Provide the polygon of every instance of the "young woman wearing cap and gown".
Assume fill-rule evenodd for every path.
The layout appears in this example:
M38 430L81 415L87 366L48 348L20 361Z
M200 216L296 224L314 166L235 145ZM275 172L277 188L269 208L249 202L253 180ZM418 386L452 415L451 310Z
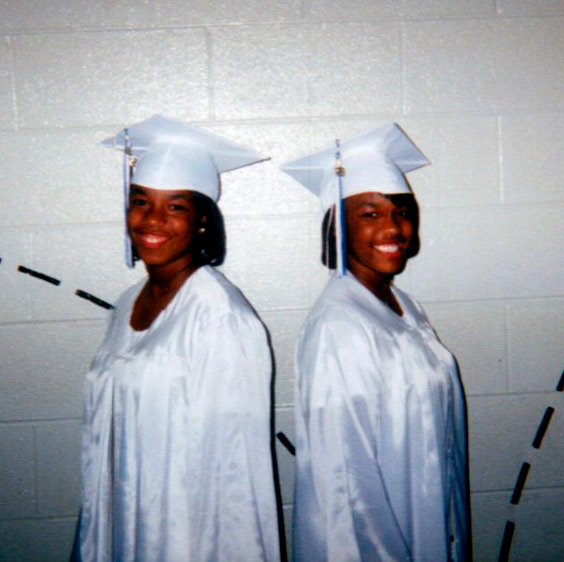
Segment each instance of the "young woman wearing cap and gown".
M339 170L344 208L347 271L341 276L333 274L310 313L300 333L296 357L297 374L296 407L297 458L294 515L294 561L299 562L411 561L432 562L469 560L467 465L464 399L454 359L437 338L421 306L392 283L418 249L418 207L402 174L429 162L395 124L369 132L342 144ZM323 198L324 208L333 209L339 182L335 172L335 148L286 164L282 169ZM338 217L329 210L325 219L324 262L331 267L344 256L337 249L343 239L337 226L337 241L331 236Z
M80 549L82 561L188 562L219 561L276 561L280 560L278 526L270 442L270 411L271 357L265 329L243 294L212 266L223 261L223 222L215 201L219 194L218 173L262 160L262 156L172 119L156 116L129 129L132 154L138 157L131 180L127 229L137 255L144 262L149 277L129 289L119 298L105 337L86 377L82 465L83 480ZM125 145L124 134L112 140L117 147Z

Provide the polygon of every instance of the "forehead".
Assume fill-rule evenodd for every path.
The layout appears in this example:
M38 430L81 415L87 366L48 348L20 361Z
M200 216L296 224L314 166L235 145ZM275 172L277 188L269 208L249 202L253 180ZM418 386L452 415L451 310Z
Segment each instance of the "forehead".
M394 202L387 196L377 192L365 192L350 196L345 199L346 206L349 208L355 208L361 206L375 206L379 207L388 206L396 206Z
M188 190L177 190L155 189L133 184L130 189L130 195L134 194L141 195L157 200L184 199L189 201L193 200L193 192Z

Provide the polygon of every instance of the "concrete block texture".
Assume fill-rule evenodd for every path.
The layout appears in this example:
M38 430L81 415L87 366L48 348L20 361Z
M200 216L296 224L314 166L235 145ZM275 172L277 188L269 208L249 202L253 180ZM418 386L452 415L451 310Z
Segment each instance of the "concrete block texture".
M411 265L415 296L423 301L475 300L509 298L551 297L560 295L562 290L562 272L564 268L564 255L559 244L546 243L539 251L539 240L545 240L548 231L552 240L560 240L564 233L564 223L561 219L563 210L561 205L538 204L530 206L497 206L478 208L451 208L443 210L423 209L421 213L421 226L420 230L422 249Z
M55 518L51 519L24 519L13 521L0 521L0 559L4 562L59 562L69 559L76 525L76 518Z
M518 506L511 506L507 495L498 493L481 493L472 495L473 518L474 560L498 560L506 521L511 521L516 524L511 544L509 560L523 562L556 561L562 559L561 535L564 530L564 524L561 514L561 507L564 500L564 490L560 488L528 491L524 493Z
M109 124L124 124L144 119L154 113L168 113L191 120L204 120L208 114L207 53L204 31L200 29L136 32L116 32L29 35L14 37L19 125L23 128L90 126Z
M319 261L320 248L319 235L319 226L308 215L287 217L279 216L243 219L234 219L226 221L227 240L227 255L223 270L232 281L240 288L255 307L260 311L311 307L326 282L328 275L327 271Z
M562 536L564 532L564 518L562 518L562 505L564 505L564 491L561 487L556 489L535 490L524 494L522 502L515 514L516 528L511 553L511 559L526 562L537 562L541 560L561 560L564 553L562 545Z
M502 189L503 201L507 203L528 204L534 201L559 202L564 201L564 192L561 181L561 155L564 150L564 115L557 113L540 114L536 113L521 114L502 116L500 120L500 141L503 158Z
M64 130L22 131L0 133L0 167L3 172L3 184L2 203L0 207L0 225L27 225L118 221L123 219L123 206L121 157L119 153L100 146L101 141L116 132L112 129L80 131Z
M315 115L325 115L382 112L396 112L401 110L401 81L400 36L398 24L391 23L387 25L361 25L335 24L288 26L284 25L223 28L212 29L212 70L214 78L214 106L217 117L224 119L272 117L305 117Z
M309 114L308 63L308 39L307 28L300 26L269 25L265 26L224 27L211 29L212 47L212 71L214 79L214 108L216 116L221 119L244 119L262 117L305 116Z
M306 154L310 149L311 128L307 123L267 124L234 123L208 126L204 127L233 141L254 149L270 160L258 164L223 174L221 182L222 187L219 206L226 217L243 217L269 215L317 213L319 208L318 200L298 183L279 170L279 166L292 158L295 153Z
M42 423L37 425L36 429L37 441L37 477L38 499L38 514L46 516L77 516L80 509L80 419L67 421Z
M244 2L227 2L223 0L204 1L196 0L188 3L182 0L162 0L158 2L137 2L133 0L114 0L110 2L82 0L52 0L48 3L36 2L32 0L4 0L0 6L0 32L66 31L80 29L100 29L106 28L127 29L131 28L142 29L200 25L208 23L240 23L244 22L293 20L301 15L301 1L293 0L282 3L271 0L256 0Z
M402 12L403 0L399 2L392 0L383 0L376 2L367 2L355 0L345 4L336 0L309 0L305 5L305 13L308 18L321 21L377 21L383 18L392 18Z
M68 30L75 28L94 26L101 21L103 3L98 1L82 0L51 0L47 2L38 2L34 0L4 0L0 5L0 32L16 32L48 30Z
M437 206L446 207L492 205L500 202L498 133L496 117L489 115L455 115L447 117L398 117L398 123L405 129L431 162L430 165L409 174L408 177L421 207Z
M234 24L250 22L294 20L301 15L301 0L290 0L286 2L277 2L273 0L258 0L229 2L225 0L196 0L188 3L183 0L162 0L158 2L146 2L140 3L134 0L115 0L110 3L104 2L105 11L104 18L105 24L120 28L125 27L136 27L188 26L197 24L214 23L225 23Z
M15 124L15 113L14 84L14 72L13 63L12 40L6 37L0 37L0 129L12 129Z
M492 16L495 12L495 0L490 0L403 0L404 4L403 11L409 17L457 17Z
M299 310L267 311L260 315L268 329L271 337L275 357L276 375L276 405L281 406L287 406L291 407L294 403L295 382L294 361L295 346L300 329L308 313L308 309L297 309Z
M441 341L445 344L458 360L462 381L467 395L477 394L504 393L507 389L507 368L505 330L506 324L504 303L500 301L470 302L440 303L432 303L425 305L425 309Z
M562 335L564 331L564 298L554 299L531 300L512 302L507 305L508 330L509 386L510 390L516 392L526 392L551 391L555 389L564 368L564 352Z
M562 438L564 434L564 417L560 413L552 420L541 448L537 451L532 446L538 427L548 406L562 408L562 395L555 393L486 396L472 396L468 398L469 420L470 467L471 490L476 491L494 491L505 490L510 495L523 462L528 461L532 466L531 473L527 487L538 488L559 487L562 483L562 464L564 460L564 450Z
M434 16L439 17L490 15L494 14L494 4L492 0L473 0L469 1L459 0L450 1L446 0L402 0L398 1L388 0L381 0L377 2L370 2L355 0L347 3L343 3L336 0L310 0L306 5L306 16L312 19L324 21L379 21L383 18Z
M24 517L35 514L37 500L35 476L36 472L34 453L35 438L33 426L26 424L0 424L0 519ZM3 390L2 395L4 401L7 397ZM4 408L0 406L0 412L4 413Z
M480 492L471 494L472 533L473 543L473 556L475 561L493 561L498 559L500 549L502 541L505 524L510 514L509 503L509 494L506 492Z
M564 501L564 490L560 488L525 491L518 506L510 506L508 495L503 493L478 493L472 495L474 560L481 561L497 560L499 556L505 525L508 520L515 523L515 530L511 544L509 560L523 562L556 561L562 559L561 537L564 530L561 507Z
M31 258L31 235L27 229L14 227L15 228L0 228L0 282L2 290L2 298L0 298L0 317L3 322L13 322L19 320L30 320L32 316L32 300L33 280L17 271L18 266L29 262Z
M136 269L128 269L124 262L124 227L122 222L116 224L59 226L55 228L38 227L31 230L32 240L32 257L29 266L35 270L46 273L61 280L61 286L56 286L34 279L33 291L31 291L33 318L43 320L57 320L87 318L107 318L108 311L86 300L76 297L75 290L80 289L94 295L111 304L115 303L120 294L129 286L146 275L143 264L137 264Z
M0 326L0 421L37 420L71 418L79 418L82 413L82 393L83 379L96 349L101 342L105 326L105 321L86 321L88 322L10 324Z
M562 109L564 96L564 68L559 59L553 64L553 54L561 52L564 47L561 18L539 19L488 19L408 22L404 24L405 42L406 108L408 112L499 111L538 108Z
M497 0L498 12L504 16L519 15L521 16L526 15L536 16L534 15L564 15L564 0L535 0L535 2L524 2L520 0Z

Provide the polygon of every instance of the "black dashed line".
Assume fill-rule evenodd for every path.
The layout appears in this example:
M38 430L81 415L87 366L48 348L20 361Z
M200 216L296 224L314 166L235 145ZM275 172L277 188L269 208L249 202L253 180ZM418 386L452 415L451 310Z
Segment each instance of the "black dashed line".
M533 448L539 449L541 445L542 441L550 423L553 414L555 410L551 407L547 407L536 434L532 444Z
M110 310L114 309L113 305L83 290L78 289L75 291L75 295L91 302L105 309Z
M57 286L61 284L61 281L55 278L40 272L32 270L22 265L18 266L18 271L52 284Z
M510 502L515 505L519 503L522 492L531 466L528 462L524 462L519 473L513 492Z
M277 432L276 436L285 448L289 451L291 455L295 456L295 447L283 432Z
M560 378L559 382L556 388L557 391L562 392L564 391L564 371L563 371Z
M507 521L505 527L498 562L507 562L509 558L510 549L515 530L515 523L511 521ZM519 503L531 465L526 462L524 462L519 473L510 502L515 505ZM555 410L551 407L547 407L532 444L534 448L539 449L541 445ZM19 272L27 274L33 277L57 286L61 285L61 281L53 277L21 265L17 268ZM91 302L107 310L114 309L113 305L81 289L76 289L75 295ZM295 447L283 432L278 432L276 436L284 447L295 457ZM564 370L556 387L556 391L560 392L564 392ZM3 259L0 256L0 265Z
M515 523L508 520L505 526L498 562L508 562L511 545L515 529Z

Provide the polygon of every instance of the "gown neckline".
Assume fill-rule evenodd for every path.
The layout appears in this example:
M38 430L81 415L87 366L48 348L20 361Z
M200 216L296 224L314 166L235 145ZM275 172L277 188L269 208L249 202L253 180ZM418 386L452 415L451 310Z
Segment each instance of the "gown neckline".
M194 271L181 285L173 297L162 310L161 310L148 327L142 330L136 330L131 325L131 319L136 301L149 279L145 278L140 281L133 292L130 303L130 308L127 326L129 332L138 335L142 335L149 332L154 327L161 323L162 319L168 314L168 310L172 309L180 294L185 291L192 278L198 274L205 266L201 266Z

